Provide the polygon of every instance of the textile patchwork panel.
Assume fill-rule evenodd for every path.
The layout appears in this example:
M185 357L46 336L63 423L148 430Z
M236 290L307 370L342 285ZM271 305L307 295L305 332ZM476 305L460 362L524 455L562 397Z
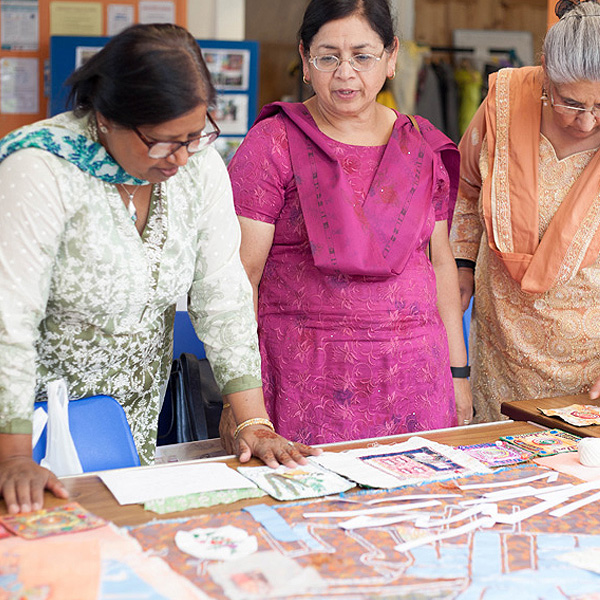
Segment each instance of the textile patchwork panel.
M507 490L515 480L552 473L546 469L528 465L489 474L386 491L369 491L274 507L275 511L298 536L294 541L281 541L244 510L185 519L157 522L128 529L144 549L161 557L177 572L185 576L213 599L267 598L269 594L269 563L245 573L241 558L238 568L228 567L229 580L224 580L224 563L195 558L179 550L174 542L176 533L202 527L236 526L258 539L258 552L274 553L292 561L313 578L311 586L300 591L291 585L289 593L278 596L293 599L337 598L342 600L375 599L437 599L482 600L516 598L520 600L554 599L597 600L600 589L600 575L584 565L586 558L600 551L600 503L596 502L560 517L552 517L546 511L513 524L497 524L489 528L476 528L463 534L427 543L403 552L394 549L397 545L448 532L458 526L474 522L477 517L471 516L458 523L446 522L480 501L486 485L504 482ZM374 507L388 507L391 515L402 500L415 495L437 498L437 504L420 511L421 517L445 523L431 528L416 527L418 519L374 527L347 530L339 525L352 513ZM495 500L498 513L513 514L539 504L541 500L532 495ZM579 484L580 480L560 474L552 486ZM549 485L545 479L536 479L528 485L541 489ZM483 486L471 489L460 489L463 484Z

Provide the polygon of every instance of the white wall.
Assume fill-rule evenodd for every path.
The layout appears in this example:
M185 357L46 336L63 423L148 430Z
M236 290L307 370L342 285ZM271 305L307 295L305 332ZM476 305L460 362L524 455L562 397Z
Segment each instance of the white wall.
M196 39L201 39L244 40L245 27L245 0L188 0L188 29Z
M400 39L405 41L414 39L415 11L415 0L391 0L392 8L395 10L397 18L397 31Z

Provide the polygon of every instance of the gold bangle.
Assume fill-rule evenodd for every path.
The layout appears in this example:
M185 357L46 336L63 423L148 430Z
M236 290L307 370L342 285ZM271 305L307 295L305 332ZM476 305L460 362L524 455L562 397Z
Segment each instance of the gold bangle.
M269 428L274 432L275 430L273 423L269 419L263 418L252 418L245 421L238 425L234 433L234 439L237 439L242 430L249 426L258 425L263 425Z

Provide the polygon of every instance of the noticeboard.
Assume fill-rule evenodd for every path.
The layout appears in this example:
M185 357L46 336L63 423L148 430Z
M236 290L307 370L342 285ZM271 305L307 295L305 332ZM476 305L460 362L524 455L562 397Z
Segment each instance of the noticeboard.
M220 127L222 134L218 141L219 150L227 162L228 155L233 152L256 118L257 110L258 57L259 45L254 41L197 40L209 69L217 90L217 106L211 113ZM51 116L67 110L66 103L69 91L65 84L67 77L92 54L104 46L110 38L101 37L52 36L50 40L50 88L49 111Z
M0 137L17 128L45 118L50 114L49 99L50 72L49 49L49 39L54 36L112 36L131 24L138 23L171 22L185 27L187 23L187 0L94 0L0 0Z

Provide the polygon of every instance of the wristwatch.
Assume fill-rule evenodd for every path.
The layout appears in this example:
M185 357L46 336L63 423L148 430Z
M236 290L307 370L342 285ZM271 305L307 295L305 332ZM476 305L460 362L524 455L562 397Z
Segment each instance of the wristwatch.
M459 268L468 268L474 271L475 269L476 263L472 260L456 258L455 261L458 269Z
M450 367L452 378L468 378L470 375L470 366L465 366L461 367Z

